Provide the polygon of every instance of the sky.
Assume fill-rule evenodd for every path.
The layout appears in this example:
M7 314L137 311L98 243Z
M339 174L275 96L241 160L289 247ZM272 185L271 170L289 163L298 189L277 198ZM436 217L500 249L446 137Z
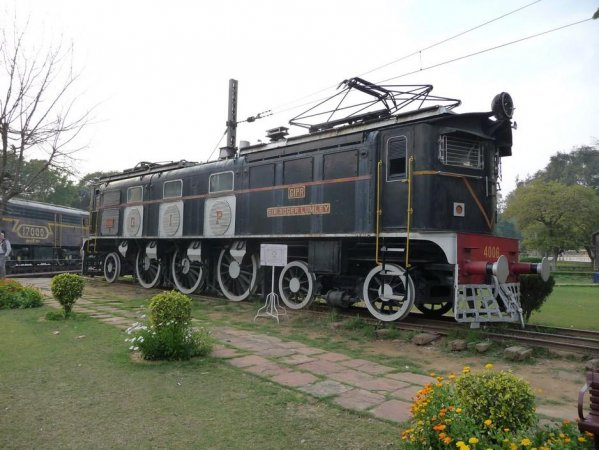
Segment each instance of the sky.
M489 111L492 98L499 92L510 92L516 106L513 156L503 160L502 191L504 195L516 187L516 181L543 168L557 151L570 151L575 146L593 144L599 137L599 20L587 22L432 69L417 71L426 67L591 17L599 6L596 0L541 0L513 14L450 41L372 72L372 70L526 5L535 0L369 0L305 0L299 3L282 0L165 1L0 0L3 11L15 11L19 21L29 19L28 38L39 46L73 42L75 68L81 75L77 87L79 109L93 109L93 122L80 136L88 147L77 154L76 167L80 175L100 170L124 170L142 161L205 161L218 155L217 145L225 130L229 78L239 81L238 121L269 109L276 114L250 124L239 124L237 140L266 141L265 129L288 125L290 119L309 107L289 108L332 95L340 81L359 75L374 83L417 70L415 74L394 79L391 84L434 84L433 94L462 99L458 112ZM291 128L291 134L301 134L304 130Z

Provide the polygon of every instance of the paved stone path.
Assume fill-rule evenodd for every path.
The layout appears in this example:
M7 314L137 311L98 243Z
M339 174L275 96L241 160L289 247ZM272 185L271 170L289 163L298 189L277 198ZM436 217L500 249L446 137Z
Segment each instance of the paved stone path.
M396 369L363 359L355 359L341 353L330 352L297 342L284 341L280 338L229 327L212 327L212 334L220 342L214 347L213 355L240 369L283 386L299 390L318 398L326 398L343 408L368 413L378 418L395 422L403 422L409 419L411 400L415 393L427 383L433 381L432 377L406 372L400 372ZM83 298L78 300L74 308L75 312L83 313L124 330L138 320L139 311L96 304ZM49 279L29 279L23 281L49 293ZM49 306L60 308L59 303L50 297L45 300Z
M299 390L317 398L326 398L343 408L368 413L378 418L399 423L407 420L411 417L410 408L413 396L427 383L435 381L432 377L408 372L400 372L396 369L363 359L355 359L341 353L330 352L297 342L284 341L280 338L229 327L211 327L212 334L219 342L215 347L212 355L221 358L231 365L280 385ZM74 311L83 313L124 330L138 320L140 311L97 304L83 298L77 301ZM537 412L557 419L572 416L570 409L539 406ZM51 298L48 279L27 279L26 283L36 286L49 294L46 304L60 309L60 304Z

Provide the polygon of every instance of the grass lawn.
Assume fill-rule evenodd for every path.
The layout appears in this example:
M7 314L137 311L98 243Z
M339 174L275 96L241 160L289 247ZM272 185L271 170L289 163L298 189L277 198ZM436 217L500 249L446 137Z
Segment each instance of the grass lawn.
M219 360L209 359L170 363L134 363L130 359L122 331L92 319L56 322L43 319L50 307L31 310L0 311L0 448L196 448L200 449L361 448L400 448L399 427L340 409L323 401L317 401L298 392L277 386L234 368Z
M568 327L599 330L599 287L567 286L555 286L553 292L543 305L540 311L533 312L530 320L530 324L542 325L568 328Z

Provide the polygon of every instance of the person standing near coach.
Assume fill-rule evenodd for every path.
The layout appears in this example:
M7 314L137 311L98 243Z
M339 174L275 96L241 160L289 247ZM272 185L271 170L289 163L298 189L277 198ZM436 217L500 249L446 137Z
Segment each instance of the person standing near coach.
M5 238L5 231L1 229L0 234L0 279L5 278L6 274L6 258L10 255L11 251L11 245L8 239Z

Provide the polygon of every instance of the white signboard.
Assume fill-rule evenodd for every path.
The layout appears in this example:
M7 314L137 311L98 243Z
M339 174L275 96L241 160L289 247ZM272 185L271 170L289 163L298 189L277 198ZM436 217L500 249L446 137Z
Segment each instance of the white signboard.
M260 266L285 266L287 263L287 245L271 244L261 244L260 253Z

